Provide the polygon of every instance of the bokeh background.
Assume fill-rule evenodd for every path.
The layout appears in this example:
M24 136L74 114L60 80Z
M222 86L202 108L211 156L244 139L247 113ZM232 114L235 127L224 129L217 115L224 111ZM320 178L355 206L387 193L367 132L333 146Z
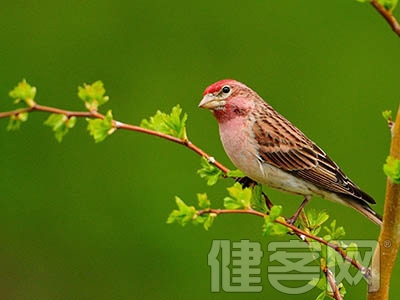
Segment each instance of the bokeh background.
M0 14L0 111L14 109L8 93L22 77L38 87L37 100L42 104L77 110L85 108L76 95L78 85L102 79L111 99L104 109L112 108L116 119L135 124L159 110L167 111L178 102L189 115L188 132L190 139L228 166L232 166L221 147L216 123L209 112L196 108L205 87L219 79L232 78L245 82L329 153L348 175L377 200L376 210L382 213L386 179L381 169L390 144L389 132L380 112L386 109L396 110L399 100L400 40L370 5L348 0L236 1L91 1L15 1L2 2ZM261 221L257 217L236 215L219 217L209 232L194 226L166 225L166 217L175 208L174 195L194 204L196 192L207 192L214 201L214 207L221 207L229 181L210 188L196 174L200 158L185 148L163 140L133 132L118 132L101 144L95 144L86 131L86 122L82 118L61 144L57 143L50 129L42 125L47 115L35 112L19 132L6 132L7 120L0 120L0 154L1 158L0 207L0 299L230 299L249 298L314 299L319 292L314 290L305 295L289 296L274 290L268 282L266 270L268 264L266 250L262 265L263 292L259 294L211 294L210 289L210 269L206 261L213 239L249 240L261 242L265 251L269 242L288 240L261 236ZM345 228L349 239L376 239L378 228L353 210L319 199L314 199L309 207L324 209ZM292 214L302 199L266 189L274 203L282 204L287 215ZM348 287L348 299L365 299L366 284ZM394 271L391 295L393 299L400 297L399 266Z

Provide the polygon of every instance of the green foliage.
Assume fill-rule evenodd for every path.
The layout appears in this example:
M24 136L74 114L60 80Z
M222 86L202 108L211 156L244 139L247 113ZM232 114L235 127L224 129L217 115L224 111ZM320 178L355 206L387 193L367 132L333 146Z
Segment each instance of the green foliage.
M51 114L48 118L44 123L46 125L52 128L53 131L55 135L56 141L61 142L64 136L68 133L69 129L73 128L75 126L76 122L76 117L73 117L69 118L66 116L62 114Z
M184 226L190 222L192 222L194 218L197 214L197 211L194 206L190 206L186 205L186 203L178 197L175 197L175 200L178 207L178 209L172 211L167 220L167 223L170 224L175 222L183 226Z
M241 184L237 182L234 185L228 188L227 189L230 196L224 198L224 207L227 209L250 209L251 207L252 191L250 188L243 188Z
M147 119L143 119L140 125L141 127L159 132L176 137L182 140L187 140L186 131L186 127L187 115L185 112L181 118L182 111L181 106L177 105L172 108L170 115L160 111L157 111L155 115L148 120Z
M83 85L78 87L78 97L85 102L85 106L89 111L97 111L98 107L102 105L108 101L110 97L106 96L105 95L105 91L106 92L102 81L96 81L90 85L85 83Z
M96 143L103 141L106 137L112 134L116 129L113 125L113 120L112 111L108 110L106 114L104 119L87 119L88 123L88 127L87 128L89 131L90 135L92 135Z
M256 185L255 185L252 191L251 205L252 209L253 209L260 212L265 213L268 211L265 200L262 195L262 185L258 184Z
M392 111L390 110L386 110L382 112L382 115L385 120L388 121L392 120Z
M207 181L207 185L211 186L216 184L219 178L223 177L223 172L215 166L213 164L209 163L207 159L205 157L201 157L201 167L197 172L201 178L203 178Z
M398 0L378 0L379 3L384 7L391 12L394 10L398 3Z
M9 92L9 96L14 99L15 99L14 103L18 103L22 100L26 102L27 105L31 107L35 104L34 99L37 91L36 87L31 86L29 83L28 84L24 78L14 89Z
M14 131L19 129L21 125L22 122L26 122L28 118L28 112L22 112L24 113L20 113L13 115L11 115L9 121L7 128L8 131Z
M197 195L198 203L199 207L203 209L210 208L211 204L210 199L209 201L208 197L206 193L198 193Z
M193 206L188 206L183 200L176 196L175 199L178 209L172 211L167 220L167 224L176 223L182 226L186 226L189 222L195 225L202 224L205 230L208 230L212 225L217 215L214 213L210 213L203 215L199 215L199 211ZM203 207L209 207L210 203L208 199L206 194L197 194L199 205Z
M391 12L394 10L398 3L398 0L378 0L379 3L387 10ZM372 1L370 0L356 0L356 1L364 3L369 3Z
M400 160L394 158L390 156L388 156L386 160L386 162L383 167L383 170L387 177L389 177L395 184L399 184L400 182Z
M208 214L200 216L199 215L195 215L193 218L193 224L197 225L199 224L203 224L204 229L208 231L209 229L212 225L214 221L217 216L215 213L208 213Z
M328 241L331 240L338 240L344 237L345 235L346 234L344 229L343 226L341 226L337 227L336 222L336 220L333 220L330 225L329 227L324 226L324 229L327 233L328 234L324 236L324 239Z
M277 205L274 205L271 209L269 213L269 214L264 217L264 221L263 230L264 236L281 236L287 234L289 231L289 229L281 224L274 222L279 219L279 220L284 221L284 220L281 216L282 211L282 207Z
M241 170L237 169L233 170L230 170L227 174L226 173L227 177L236 178L241 178L246 176Z
M329 219L329 215L325 212L323 211L319 211L319 212L314 209L310 209L308 210L303 210L300 215L298 219L300 222L301 227L307 232L317 236L320 231L322 225Z

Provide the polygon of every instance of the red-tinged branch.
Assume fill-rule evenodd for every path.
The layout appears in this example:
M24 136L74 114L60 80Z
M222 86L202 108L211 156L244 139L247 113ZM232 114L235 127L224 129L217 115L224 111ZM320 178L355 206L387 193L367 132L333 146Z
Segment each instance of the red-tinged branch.
M369 289L368 300L384 300L389 299L389 287L393 269L400 244L400 185L393 182L388 176L387 180L383 222L379 238L378 240L380 247L375 251L372 263L372 288ZM400 105L399 107L396 119L392 128L392 139L390 151L390 156L395 159L400 160Z
M371 0L371 4L379 13L386 21L390 26L395 33L400 37L400 25L395 17L393 16L392 12L386 9L377 1L379 0Z
M348 256L342 248L335 244L329 242L320 237L314 235L303 230L280 219L276 219L275 222L280 224L292 230L301 240L305 241L306 237L316 241L329 247L335 250L339 254L348 262L352 264L355 268L359 270L364 277L368 279L370 278L370 273L369 269L360 264L358 261ZM246 214L255 215L263 218L268 215L251 209L232 210L224 209L205 209L197 212L200 217L201 215L213 213L217 215L226 214Z
M182 139L152 130L140 127L141 126L132 125L113 120L113 126L117 129L121 129L133 131L155 136L168 140L175 143L183 145L190 149L199 155L206 158L210 162L223 172L228 174L229 169L219 162L217 161L203 150L188 140ZM75 117L82 117L104 119L104 115L96 111L70 111L53 107L40 105L33 102L33 105L29 107L6 112L0 112L0 118L4 118L23 113L28 112L45 112L58 114L62 114L69 118L74 116Z
M338 287L336 284L335 278L334 277L330 269L326 266L322 267L321 267L324 274L331 288L333 293L332 297L337 300L343 300Z

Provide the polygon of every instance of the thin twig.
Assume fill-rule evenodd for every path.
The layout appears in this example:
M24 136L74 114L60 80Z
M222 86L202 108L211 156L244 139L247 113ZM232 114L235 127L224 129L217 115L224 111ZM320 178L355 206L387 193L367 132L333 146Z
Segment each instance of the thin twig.
M380 14L386 21L390 26L395 33L400 37L400 25L395 17L393 16L392 12L388 10L379 3L378 0L371 0L371 4Z
M334 299L337 300L343 300L338 287L336 283L335 279L330 269L326 266L322 267L321 268L332 290Z
M139 132L159 137L170 141L175 143L180 144L185 146L199 155L206 158L210 162L223 172L228 174L229 169L219 162L217 161L203 150L188 140L181 139L162 133L152 130L144 128L134 125L127 124L113 120L113 126L117 129L121 129ZM84 112L86 111L70 111L53 107L40 105L35 103L30 107L24 108L6 112L0 112L0 118L9 117L13 115L17 115L26 112L45 112L58 114L62 114L69 118L74 116L77 117L82 117L104 119L104 115L96 111Z
M352 264L356 269L360 271L363 276L368 279L370 278L370 270L362 265L356 260L348 256L344 250L339 246L335 244L329 242L320 237L316 236L288 223L284 220L276 219L275 222L280 224L290 229L299 236L301 240L305 241L305 237L309 238L325 245L335 250L339 254L348 262ZM206 209L198 211L198 215L208 214L213 213L218 215L223 214L249 214L258 216L263 218L268 215L251 209L232 210L222 209Z

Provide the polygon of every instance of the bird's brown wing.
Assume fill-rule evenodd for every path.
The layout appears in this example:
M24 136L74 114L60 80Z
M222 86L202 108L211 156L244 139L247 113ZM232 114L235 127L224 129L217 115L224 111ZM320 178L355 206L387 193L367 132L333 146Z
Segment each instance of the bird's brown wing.
M342 172L335 162L330 159L317 145L310 140L298 129L282 116L277 113L266 103L262 115L257 116L253 129L258 146L259 156L263 161L277 167L319 187L332 192L342 194L348 197L353 197L374 204L374 199L365 193Z

